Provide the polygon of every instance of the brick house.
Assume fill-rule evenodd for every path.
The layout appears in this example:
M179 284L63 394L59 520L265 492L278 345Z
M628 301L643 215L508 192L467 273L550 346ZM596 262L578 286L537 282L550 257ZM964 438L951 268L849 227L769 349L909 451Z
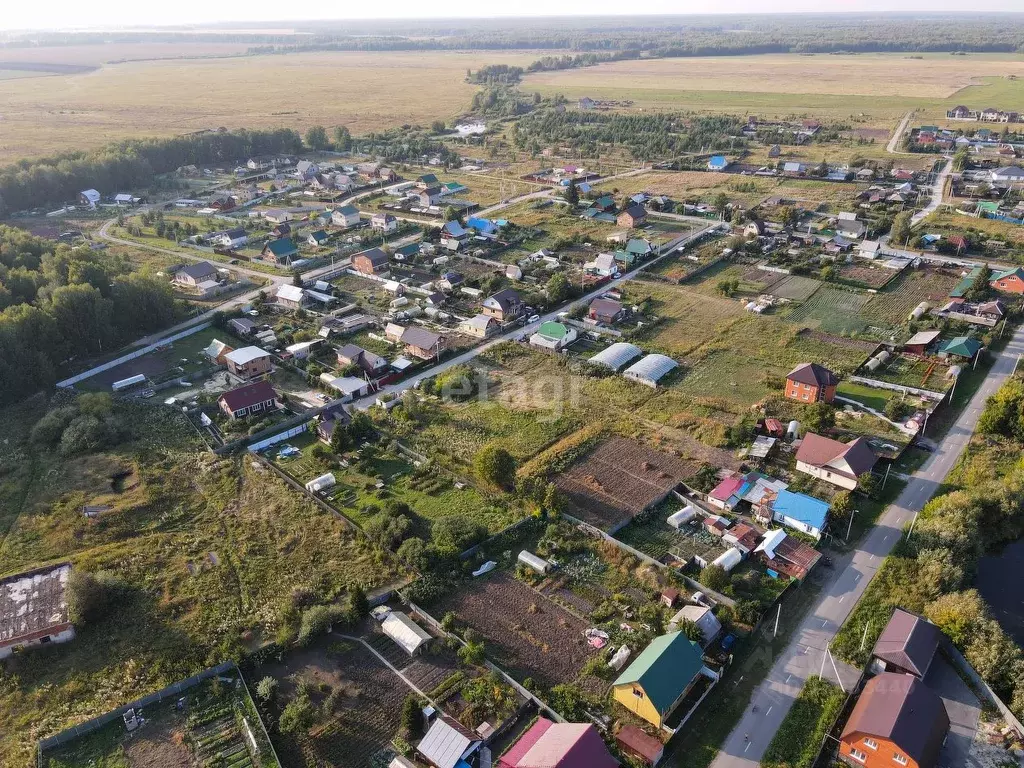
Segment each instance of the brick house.
M366 275L377 275L388 271L389 259L388 254L379 248L373 248L366 251L355 254L352 258L352 266L360 273Z
M624 227L634 228L644 224L646 220L647 212L643 206L635 204L630 206L619 214L616 220L617 226Z
M1024 268L1016 267L1012 269L999 272L993 275L990 285L997 290L1008 293L1020 294L1024 293Z
M256 346L250 346L234 350L225 356L226 365L229 372L241 378L248 379L271 372L271 354Z
M815 363L804 363L793 369L786 377L785 394L787 398L805 402L821 402L830 403L834 400L838 380L832 372L822 366Z

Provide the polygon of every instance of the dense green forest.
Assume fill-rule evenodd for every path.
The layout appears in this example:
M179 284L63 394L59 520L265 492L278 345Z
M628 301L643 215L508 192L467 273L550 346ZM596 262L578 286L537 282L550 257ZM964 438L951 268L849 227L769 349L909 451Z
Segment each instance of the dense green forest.
M146 333L166 327L180 315L167 282L131 271L131 265L123 258L100 251L66 246L32 236L21 230L0 225L0 400L8 402L55 383L62 362L107 352Z
M73 201L80 190L94 188L108 194L149 186L156 174L169 172L181 166L232 163L250 156L298 152L303 145L299 134L289 129L222 131L163 139L142 139L119 142L94 151L69 153L45 159L25 160L0 168L0 214L41 206Z
M733 116L688 116L678 113L621 114L605 112L543 109L527 114L513 125L510 135L515 146L521 149L537 148L549 145L576 147L586 156L597 156L601 146L624 146L638 161L670 157L684 152L737 149L745 145L745 140L728 138L741 132L742 120Z

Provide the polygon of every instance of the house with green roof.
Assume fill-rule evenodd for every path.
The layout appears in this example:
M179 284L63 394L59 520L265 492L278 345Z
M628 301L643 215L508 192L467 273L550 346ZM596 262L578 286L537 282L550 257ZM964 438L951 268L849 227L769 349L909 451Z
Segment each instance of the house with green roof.
M966 359L968 361L972 361L982 348L981 342L974 338L967 336L960 336L949 340L942 344L939 348L938 353L941 358L957 357Z
M990 286L1000 291L1010 293L1024 293L1024 268L1020 267L1016 267L1011 269L998 272L994 274L990 282Z
M573 327L554 321L548 321L541 324L536 333L531 336L529 343L534 346L553 351L560 351L578 339L578 332Z
M704 669L702 649L698 643L690 640L682 631L656 637L644 650L620 675L613 684L613 697L620 705L659 728L663 727L666 721L691 690ZM707 675L717 678L709 669Z
M653 252L653 246L646 239L634 238L628 241L625 249L627 252L636 256L646 256Z
M262 258L280 265L289 266L294 258L298 255L298 250L296 245L291 238L283 238L275 240L271 240L266 243L261 253Z
M961 298L971 289L976 279L982 274L982 267L976 266L965 276L960 281L949 294L950 298Z

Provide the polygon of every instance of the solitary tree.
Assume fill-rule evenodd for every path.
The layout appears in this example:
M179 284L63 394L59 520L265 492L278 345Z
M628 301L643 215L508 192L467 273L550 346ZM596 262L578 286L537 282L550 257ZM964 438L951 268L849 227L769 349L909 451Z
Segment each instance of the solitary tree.
M575 180L571 178L565 192L565 199L570 205L575 206L579 204L579 192Z
M490 444L483 447L478 453L474 461L474 467L480 477L496 486L506 489L510 489L514 483L515 465L515 460L508 451L494 444Z
M890 231L890 240L894 246L898 247L907 242L911 233L911 223L912 213L908 210L895 215Z
M333 131L335 148L340 151L345 151L349 149L351 145L351 135L349 129L344 126L336 126Z
M321 150L326 149L329 145L329 139L325 128L321 125L315 125L308 129L305 136L305 143L311 148L315 150Z

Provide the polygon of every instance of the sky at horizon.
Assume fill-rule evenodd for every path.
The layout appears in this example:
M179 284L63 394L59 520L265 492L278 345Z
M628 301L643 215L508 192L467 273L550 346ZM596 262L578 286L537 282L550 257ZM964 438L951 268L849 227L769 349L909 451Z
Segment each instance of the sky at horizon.
M617 0L564 0L556 4L545 0L515 0L504 7L490 3L486 8L470 0L453 0L435 7L411 0L394 0L385 6L353 4L337 5L336 11L315 3L287 8L287 21L366 19L481 18L556 16L582 16L789 13L918 12L929 14L964 11L963 3L955 0L824 0L736 0L727 7L708 8L707 3L694 0L649 0L639 9L625 6ZM264 23L282 20L283 8L280 3L267 0L180 0L172 4L141 2L137 0L95 0L89 3L67 0L46 0L42 3L16 3L12 0L0 15L0 30L42 30L234 23L240 30L247 23ZM988 0L984 12L1024 12L1022 0Z

